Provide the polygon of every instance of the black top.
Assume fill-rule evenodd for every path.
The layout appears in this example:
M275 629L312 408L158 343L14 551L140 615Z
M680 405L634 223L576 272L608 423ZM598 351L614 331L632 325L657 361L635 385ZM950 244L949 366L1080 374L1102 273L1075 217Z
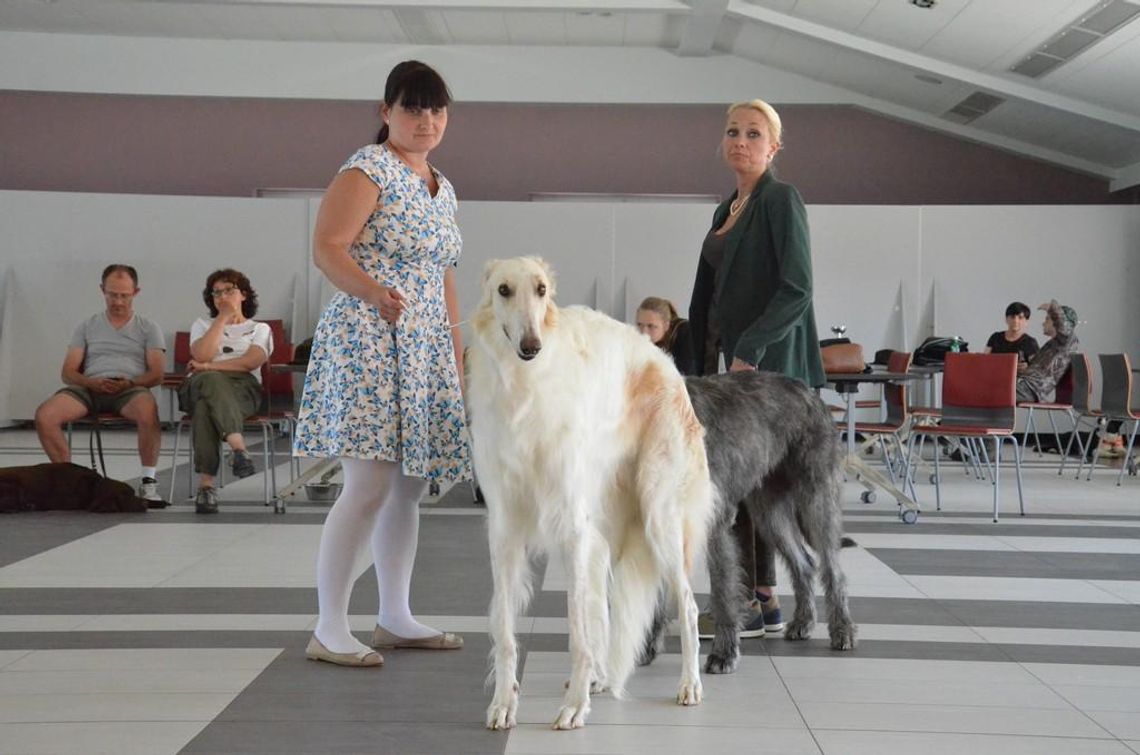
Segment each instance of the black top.
M992 353L1018 353L1018 361L1028 363L1039 350L1038 341L1028 334L1023 334L1018 340L1011 342L1005 338L1005 331L999 331L992 334L987 342L987 346L991 349Z

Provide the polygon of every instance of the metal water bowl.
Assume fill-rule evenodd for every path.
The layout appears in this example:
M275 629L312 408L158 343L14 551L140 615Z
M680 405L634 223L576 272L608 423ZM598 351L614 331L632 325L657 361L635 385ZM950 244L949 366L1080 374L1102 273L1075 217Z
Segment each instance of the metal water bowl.
M306 483L304 487L307 499L311 502L334 502L341 492L343 486L342 483L325 483L317 482L315 483Z

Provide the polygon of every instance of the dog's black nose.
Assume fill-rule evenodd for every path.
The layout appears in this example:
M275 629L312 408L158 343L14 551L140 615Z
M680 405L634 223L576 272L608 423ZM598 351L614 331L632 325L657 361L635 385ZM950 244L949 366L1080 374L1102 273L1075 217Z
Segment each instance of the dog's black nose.
M528 361L536 357L541 349L541 342L538 338L530 336L525 336L521 341L519 345L519 356L524 360Z

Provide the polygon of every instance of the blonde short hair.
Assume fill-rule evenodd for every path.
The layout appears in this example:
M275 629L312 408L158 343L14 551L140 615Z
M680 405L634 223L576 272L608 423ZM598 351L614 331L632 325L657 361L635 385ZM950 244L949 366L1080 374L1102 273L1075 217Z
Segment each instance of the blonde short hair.
M778 144L782 144L782 123L780 117L774 108L766 102L760 99L755 99L746 101L735 102L728 107L726 114L730 115L735 111L742 108L749 108L758 111L767 121L772 141Z

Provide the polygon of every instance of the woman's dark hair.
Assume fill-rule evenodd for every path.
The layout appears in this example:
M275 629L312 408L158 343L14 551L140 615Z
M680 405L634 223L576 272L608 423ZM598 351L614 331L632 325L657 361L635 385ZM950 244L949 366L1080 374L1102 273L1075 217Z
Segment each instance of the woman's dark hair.
M1005 316L1008 317L1019 315L1027 319L1031 317L1032 313L1031 309L1024 303L1016 301L1010 304L1009 304L1005 311Z
M450 91L441 76L427 64L414 60L398 63L389 74L385 85L384 104L391 108L401 105L418 108L444 108L450 105L452 98ZM375 143L380 144L387 140L389 129L386 123L381 126Z
M241 291L245 298L242 304L242 315L247 318L253 318L258 308L258 298L247 276L231 267L213 271L207 279L202 295L204 301L212 317L218 317L219 311L214 301L213 290L218 283L228 283L233 285Z

